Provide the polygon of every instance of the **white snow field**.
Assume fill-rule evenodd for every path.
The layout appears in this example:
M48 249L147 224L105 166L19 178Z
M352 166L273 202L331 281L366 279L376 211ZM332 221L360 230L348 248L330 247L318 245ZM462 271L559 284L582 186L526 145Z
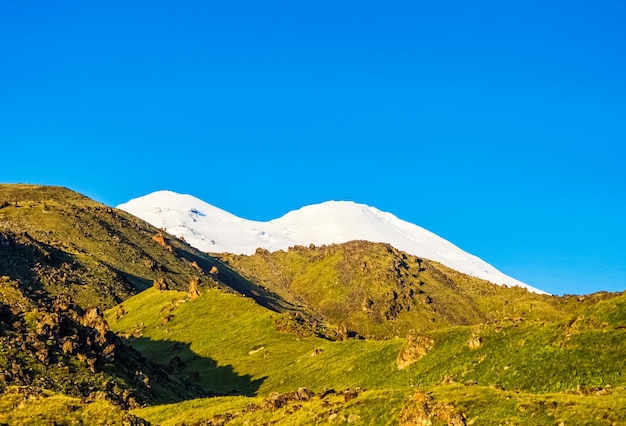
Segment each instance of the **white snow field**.
M279 218L265 222L243 219L192 196L168 191L159 191L122 203L117 207L175 235L184 238L186 242L204 252L216 253L253 254L259 247L272 251L284 250L296 245L302 246L340 243L356 240L387 243L400 250L412 255L439 262L457 271L501 285L525 287L534 293L546 293L506 275L481 259L462 250L448 241L425 229L369 206L348 201L329 201L292 211Z

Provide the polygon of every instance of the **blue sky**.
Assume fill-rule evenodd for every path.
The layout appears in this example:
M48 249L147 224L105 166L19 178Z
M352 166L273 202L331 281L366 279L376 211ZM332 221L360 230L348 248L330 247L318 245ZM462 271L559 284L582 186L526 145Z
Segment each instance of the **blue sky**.
M190 194L248 219L267 220L302 206L329 200L352 200L374 206L429 229L528 284L557 294L626 290L626 5L620 1L345 1L226 1L3 1L0 10L0 181L64 185L112 206L162 188Z

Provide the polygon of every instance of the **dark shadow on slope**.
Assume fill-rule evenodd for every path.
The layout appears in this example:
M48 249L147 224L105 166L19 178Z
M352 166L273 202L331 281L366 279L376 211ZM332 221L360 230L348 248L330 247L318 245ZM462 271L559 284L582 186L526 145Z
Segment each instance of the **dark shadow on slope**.
M0 230L0 275L8 276L12 280L20 281L25 289L30 290L42 289L44 287L34 269L39 268L43 266L51 268L59 268L64 264L72 265L75 261L75 257L53 246L37 241L25 232L21 233L15 233L9 230Z
M219 281L230 288L246 296L251 298L257 303L262 306L279 313L294 311L302 312L303 308L294 305L285 300L278 295L253 283L236 272L223 262L215 260L219 271L218 277Z
M100 263L108 268L115 273L124 284L127 291L131 294L136 294L145 290L153 286L153 280L127 272L126 272L114 267L102 261ZM124 300L119 300L119 304Z
M8 276L12 279L20 282L25 291L32 292L42 291L55 296L62 296L70 299L82 307L95 306L106 309L151 286L152 280L126 273L99 259L94 259L93 264L79 260L75 254L69 253L61 248L38 240L24 232L18 233L0 229L0 276Z
M129 344L144 356L160 366L165 372L188 386L200 388L209 396L239 395L244 396L255 396L266 377L255 379L250 375L246 374L241 375L235 371L232 365L220 365L212 358L199 355L190 349L190 344L176 341L154 340L147 337L130 338ZM188 399L174 389L158 389L156 393L159 400L166 402L173 402Z
M282 313L294 311L303 312L303 307L294 305L285 300L278 295L270 291L255 284L249 280L243 277L225 263L204 253L200 255L195 255L190 252L180 250L179 255L190 263L194 262L201 268L205 275L214 277L219 283L241 294L251 298L258 304L277 313ZM213 267L217 268L217 274L211 274L210 272ZM188 245L192 252L197 250Z

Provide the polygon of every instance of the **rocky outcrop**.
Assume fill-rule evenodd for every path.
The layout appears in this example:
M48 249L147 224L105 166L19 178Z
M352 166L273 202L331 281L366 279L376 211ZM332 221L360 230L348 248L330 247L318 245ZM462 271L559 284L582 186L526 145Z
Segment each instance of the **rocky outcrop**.
M427 352L433 348L434 344L434 340L427 336L417 334L413 331L411 331L408 336L404 347L398 355L396 360L397 368L400 370L406 368L420 359L425 356Z
M483 341L483 338L477 335L472 335L468 342L468 347L473 350L478 348L482 345Z
M449 403L437 403L430 395L417 391L406 401L400 414L399 423L400 426L428 426L432 425L434 420L438 425L442 422L450 426L464 426L467 424L465 415L458 412L453 404Z
M188 292L188 299L193 300L199 297L200 297L199 286L200 281L199 278L195 277L190 281Z

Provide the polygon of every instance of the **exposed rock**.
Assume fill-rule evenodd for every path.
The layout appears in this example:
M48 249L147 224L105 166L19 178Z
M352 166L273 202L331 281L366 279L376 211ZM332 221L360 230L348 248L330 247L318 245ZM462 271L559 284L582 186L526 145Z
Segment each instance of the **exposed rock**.
M143 260L144 265L150 269L151 270L157 270L157 266L158 264L154 260L147 258Z
M311 350L310 356L313 357L320 355L323 351L323 349L319 348L315 348L312 352Z
M267 409L271 411L274 411L280 408L289 406L289 410L297 410L300 406L300 402L309 400L316 397L315 393L307 388L301 387L296 392L278 393L277 392L273 393L262 401L258 407L260 409ZM345 402L349 401L359 396L363 389L359 388L352 389L348 388L338 393L343 396ZM320 400L321 399L331 394L337 393L332 389L325 388L319 395Z
M201 267L200 267L196 261L192 261L190 265L199 272L201 273L205 273L204 272Z
M162 277L155 279L153 282L153 287L158 290L167 290L168 288L167 284L163 278Z
M188 294L188 299L193 300L201 296L198 287L200 282L200 278L195 277L193 278L192 278L189 285Z
M87 363L91 372L94 373L96 372L96 365L97 359L95 358L87 358Z
M273 411L280 408L285 405L289 402L296 399L296 393L292 392L281 394L276 392L271 394L261 402L261 408L266 409Z
M163 246L167 245L166 244L164 237L162 233L158 233L152 237L152 240Z
M468 344L469 348L473 350L478 348L482 345L483 341L482 337L475 335L473 335L468 342Z
M171 253L173 253L173 248L166 240L163 234L162 233L158 233L152 237L153 240L162 246Z
M261 347L255 347L248 352L248 355L252 355L259 352L264 351L265 347L263 346L259 346Z
M87 327L93 331L91 333L94 337L94 342L103 345L107 342L107 336L109 329L107 322L97 308L92 308L87 311L83 317L81 322L83 326Z
M58 335L59 325L59 318L58 314L54 313L47 313L38 319L37 326L37 334L42 335L46 335L52 337Z
M603 396L608 394L610 390L610 386L605 387L605 388L597 386L588 386L578 385L575 391L569 391L568 393L576 394L584 396L588 396L592 395L599 396Z
M119 320L126 312L123 306L122 305L118 305L118 306L115 313L116 320Z
M408 335L405 345L398 355L396 360L397 368L401 370L416 362L424 356L425 356L428 351L434 347L434 340L429 337L417 334L412 330Z
M352 389L349 388L344 390L340 393L344 396L344 401L347 402L357 397L361 391L361 389L360 388Z
M63 352L67 354L72 354L77 349L79 345L77 341L77 339L73 339L72 337L66 337L63 341L62 348Z
M436 419L438 425L440 421L446 424L452 426L466 426L466 421L465 416L457 411L453 404L449 403L436 403L430 395L417 391L406 401L400 414L399 423L400 426L431 426Z
M306 388L302 387L301 387L296 391L297 395L300 400L308 400L314 396L315 394L314 392Z
M363 300L361 307L364 312L366 312L370 311L370 310L374 304L374 302L371 298L367 297Z
M337 393L336 392L334 389L330 388L325 388L320 392L319 397L321 399L322 399L329 395Z

